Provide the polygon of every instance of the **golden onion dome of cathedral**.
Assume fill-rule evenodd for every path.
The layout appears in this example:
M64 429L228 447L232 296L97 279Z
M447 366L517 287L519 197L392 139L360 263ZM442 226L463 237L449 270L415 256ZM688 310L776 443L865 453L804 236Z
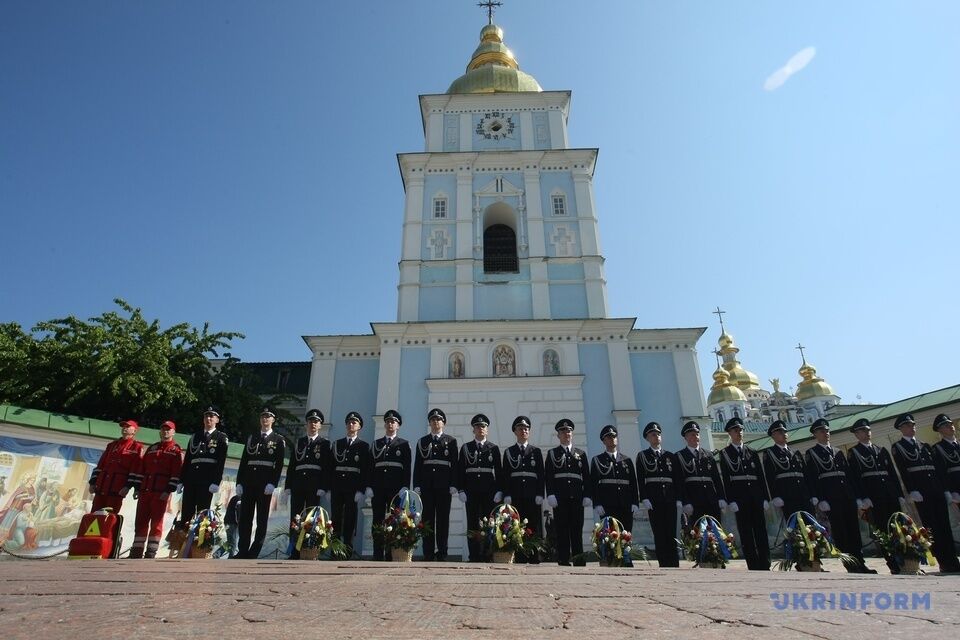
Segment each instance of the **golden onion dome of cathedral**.
M514 55L503 42L503 29L493 24L487 24L480 32L480 44L474 52L464 74L455 80L447 90L446 94L459 94L509 92L541 92L542 88L532 76L521 71Z
M721 367L720 367L713 373L714 384L711 389L708 399L708 405L715 405L727 402L746 402L746 398L744 394L738 387L738 386L729 380L728 373Z
M804 400L817 397L830 396L836 395L831 386L823 379L817 376L817 372L815 367L804 361L798 372L801 375L802 379L797 386L796 396L798 400Z

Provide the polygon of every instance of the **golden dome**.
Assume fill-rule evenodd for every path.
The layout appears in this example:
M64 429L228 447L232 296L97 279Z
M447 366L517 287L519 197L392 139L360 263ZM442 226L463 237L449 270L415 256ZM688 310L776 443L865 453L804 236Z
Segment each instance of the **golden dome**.
M723 331L718 341L720 348L719 353L723 358L723 367L726 371L729 377L729 381L741 389L746 390L759 389L759 378L754 374L744 369L736 358L739 348L735 345L733 337L725 331Z
M798 400L804 400L817 397L830 396L835 395L832 387L821 378L817 376L816 368L805 361L798 371L802 378L797 387L796 396Z
M733 337L724 330L718 340L718 345L723 349L732 347L735 349Z
M714 405L726 402L746 402L746 398L742 391L734 383L729 381L727 372L721 367L720 367L713 373L714 384L711 389L708 399L708 405Z
M503 32L501 28L489 23L480 32L480 44L474 52L464 74L452 83L446 93L455 94L505 92L541 92L542 88L533 77L519 70L519 66L513 54L503 42Z

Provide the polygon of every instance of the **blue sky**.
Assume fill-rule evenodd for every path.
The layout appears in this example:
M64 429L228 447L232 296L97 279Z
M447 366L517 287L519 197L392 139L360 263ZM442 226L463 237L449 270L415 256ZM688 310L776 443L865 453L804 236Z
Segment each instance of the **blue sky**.
M745 368L790 387L799 380L797 343L846 402L885 402L958 383L956 264L960 203L960 91L958 81L960 2L696 2L507 0L496 17L520 63L546 90L572 90L570 146L600 148L594 185L612 316L638 318L637 327L709 326L699 346L702 374L708 384L719 330L712 309L722 306ZM0 320L31 324L63 315L97 316L119 295L167 324L183 321L247 333L233 352L245 360L307 360L303 334L368 333L370 321L394 321L403 196L395 153L423 150L417 95L442 92L464 69L486 18L473 1L366 2L210 0L194 1L31 2L0 3L0 196L4 233L0 262ZM816 55L774 91L764 89L768 78L808 46Z

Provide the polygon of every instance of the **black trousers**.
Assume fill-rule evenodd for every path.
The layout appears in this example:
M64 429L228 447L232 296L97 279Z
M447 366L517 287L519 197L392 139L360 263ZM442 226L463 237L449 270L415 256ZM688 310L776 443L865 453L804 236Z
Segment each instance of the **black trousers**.
M960 563L957 556L949 518L948 506L944 494L936 491L924 493L922 502L916 504L923 525L932 530L933 540L932 551L942 571L960 572Z
M179 529L187 529L189 523L198 511L203 511L209 509L211 504L213 495L209 491L210 482L203 485L192 483L188 485L184 484L183 489L179 525Z
M519 512L521 519L528 519L527 527L531 529L537 537L543 538L544 534L542 524L542 506L536 504L535 497L523 498L513 498L512 504ZM539 552L535 551L529 556L519 553L515 554L515 563L523 563L538 564L540 560Z
M633 529L633 517L630 505L613 505L608 507L607 505L600 505L604 507L605 515L619 520L625 530L632 533Z
M241 500L239 528L238 558L254 559L258 558L266 536L272 495L264 495L265 484L249 483L244 486L244 493ZM256 533L251 544L254 515L256 518Z
M423 521L433 528L433 535L423 537L423 552L425 560L443 560L447 557L451 501L452 497L448 488L423 488L421 495L423 506Z
M770 557L765 515L762 500L736 502L740 510L735 514L741 547L748 569L766 571L770 569Z
M705 515L711 516L720 521L721 517L721 513L718 501L695 501L691 503L693 507L693 513L689 518L689 522L692 527L699 519Z
M295 517L300 514L306 509L319 505L320 499L316 494L317 489L309 486L303 487L295 487L291 489L290 498L290 520L292 524ZM291 553L290 557L294 559L299 558L299 553L295 548L291 547ZM291 529L291 540L296 540L296 535Z
M372 514L371 531L374 526L381 525L386 516L389 504L396 492L389 495L375 491L371 502L372 508ZM392 559L391 548L385 548L378 536L373 535L373 559L379 561Z
M493 498L495 494L495 490L484 491L466 492L467 500L465 507L467 521L469 562L483 562L486 558L486 552L484 542L469 535L469 531L476 531L480 529L480 519L489 516L495 504Z
M784 501L784 505L782 508L782 517L785 528L788 523L791 515L799 511L805 511L817 517L814 513L814 508L808 501L804 501L801 499L794 499L782 498Z
M888 497L884 495L873 496L868 494L867 496L873 505L871 509L867 510L867 515L871 528L886 533L889 521L892 514L900 510L899 501ZM900 568L898 563L891 555L884 553L885 562L893 574L899 573Z
M826 500L832 509L826 514L829 519L831 536L835 545L841 552L851 555L863 565L862 544L859 528L858 513L854 500L834 497ZM848 571L857 571L848 567Z
M677 536L677 508L675 500L651 500L652 508L648 513L653 534L657 560L660 567L679 567L678 549L676 540Z
M583 553L583 540L584 508L582 504L582 499L570 498L558 498L558 504L554 511L554 525L557 535L557 548L558 564L563 565L569 564L571 560L571 554L575 556Z
M346 491L334 489L331 494L331 517L337 537L347 545L349 555L353 556L353 543L357 527L358 505L355 499L356 491Z

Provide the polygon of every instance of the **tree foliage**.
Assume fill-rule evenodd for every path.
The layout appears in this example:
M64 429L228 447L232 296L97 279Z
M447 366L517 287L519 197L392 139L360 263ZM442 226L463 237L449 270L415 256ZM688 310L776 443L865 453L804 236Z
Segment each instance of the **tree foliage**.
M220 407L224 426L234 438L257 428L257 417L264 400L239 384L243 365L229 354L232 341L245 338L240 332L212 332L208 323L199 329L183 322L164 329L158 320L146 320L140 309L116 298L117 308L85 321L72 316L38 323L28 334L16 323L0 324L0 403L108 420L132 418L150 426L171 418L183 429L190 431L198 424L204 407L212 403Z

